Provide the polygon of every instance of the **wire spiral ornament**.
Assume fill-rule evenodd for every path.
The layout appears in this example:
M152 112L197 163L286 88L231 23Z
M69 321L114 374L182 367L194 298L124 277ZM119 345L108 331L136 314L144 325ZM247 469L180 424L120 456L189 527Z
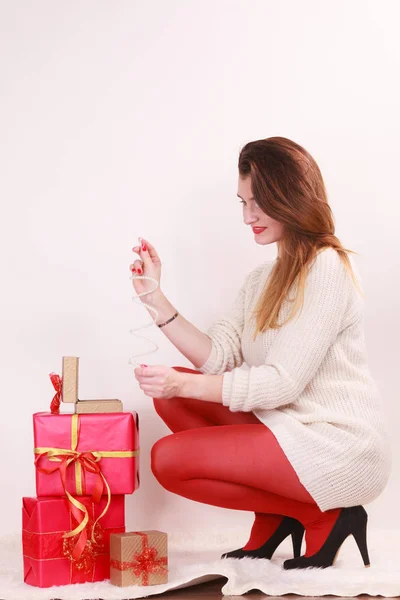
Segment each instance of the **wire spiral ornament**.
M130 329L130 333L137 337L153 343L154 348L147 352L143 352L136 354L129 358L128 364L136 367L140 367L140 364L134 360L134 357L141 356L145 356L152 353L157 351L159 347L154 341L148 338L135 333L137 331L155 325L158 317L158 311L154 307L147 303L143 302L139 300L140 306L144 306L156 314L150 323L148 323L139 327ZM131 296L134 302L141 297L149 294L154 292L159 286L159 282L154 278L149 276L133 274L132 272L130 279L132 282L135 279L145 279L153 281L155 283L155 287L149 291L145 291L135 296ZM141 238L138 238L140 243L141 243Z

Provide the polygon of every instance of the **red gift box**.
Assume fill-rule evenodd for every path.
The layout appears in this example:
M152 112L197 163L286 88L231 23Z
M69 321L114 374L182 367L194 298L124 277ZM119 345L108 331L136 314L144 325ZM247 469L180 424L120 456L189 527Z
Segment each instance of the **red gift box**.
M89 497L78 497L77 500L86 508L89 519L84 529L85 543L77 560L73 556L79 534L71 537L64 536L73 531L78 524L67 498L33 498L27 497L23 498L22 519L22 539L25 583L39 587L49 587L55 585L101 581L110 578L110 533L125 533L124 495L113 496L107 512L99 519L107 505L107 498L103 496L98 504L93 503Z
M92 495L95 502L103 494L130 494L140 487L139 470L139 422L137 413L75 414L53 414L49 412L42 412L33 414L36 475L36 488L37 496L64 496L69 493L73 495L86 496Z

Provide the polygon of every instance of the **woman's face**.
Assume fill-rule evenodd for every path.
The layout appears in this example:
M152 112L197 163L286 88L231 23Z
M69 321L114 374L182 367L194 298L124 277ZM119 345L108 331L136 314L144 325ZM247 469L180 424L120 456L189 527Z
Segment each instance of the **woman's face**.
M243 209L243 215L244 223L252 227L266 228L259 233L253 232L256 242L262 245L267 245L280 240L283 234L283 225L276 220L268 216L256 203L252 195L251 184L251 180L250 176L243 178L239 176L237 195L242 199Z

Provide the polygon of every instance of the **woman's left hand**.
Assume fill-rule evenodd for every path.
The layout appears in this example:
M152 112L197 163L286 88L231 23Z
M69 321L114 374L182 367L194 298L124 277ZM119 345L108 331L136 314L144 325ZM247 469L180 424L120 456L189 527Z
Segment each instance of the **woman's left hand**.
M149 365L146 367L138 367L134 370L135 376L139 383L139 387L141 388L145 395L155 398L163 398L167 399L183 395L183 384L185 380L185 374L165 365Z

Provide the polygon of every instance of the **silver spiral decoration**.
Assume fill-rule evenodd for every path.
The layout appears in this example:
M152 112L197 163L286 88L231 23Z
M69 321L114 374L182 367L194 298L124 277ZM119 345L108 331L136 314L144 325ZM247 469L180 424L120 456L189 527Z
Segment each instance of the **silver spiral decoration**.
M158 311L152 306L146 303L139 300L140 306L148 307L151 311L155 313L155 316L151 322L146 324L139 327L130 329L130 333L138 337L147 341L151 341L155 348L145 353L142 352L134 355L129 359L128 364L136 367L140 367L140 364L134 360L134 357L141 356L146 356L152 353L157 351L159 348L157 344L152 340L146 337L139 335L135 332L142 329L153 326L156 322L158 315ZM132 300L135 301L141 297L149 294L154 292L159 286L159 282L152 277L132 273L129 280L133 281L135 279L145 279L153 281L155 283L155 287L153 289L141 293L132 297ZM139 237L139 241L141 245L141 238Z

